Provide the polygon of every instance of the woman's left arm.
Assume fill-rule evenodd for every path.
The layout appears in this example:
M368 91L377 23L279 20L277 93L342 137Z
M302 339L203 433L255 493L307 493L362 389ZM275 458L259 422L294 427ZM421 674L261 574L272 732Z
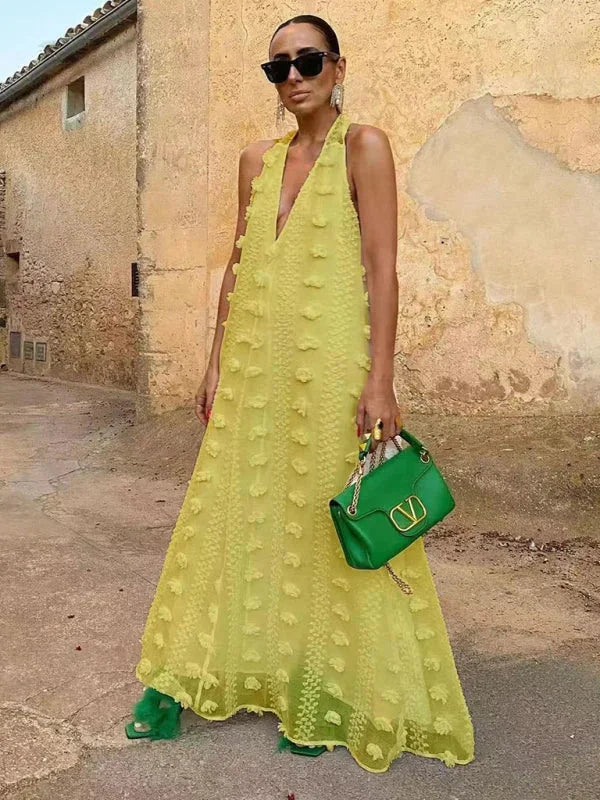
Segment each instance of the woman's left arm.
M395 168L390 142L385 132L373 126L363 125L356 135L352 163L352 175L356 189L362 246L362 262L365 268L370 314L371 367L357 409L356 421L359 435L366 430L371 430L379 417L383 422L382 439L388 439L399 431L396 419L400 412L394 389L394 355L398 310L398 284L396 270L397 248L397 202Z

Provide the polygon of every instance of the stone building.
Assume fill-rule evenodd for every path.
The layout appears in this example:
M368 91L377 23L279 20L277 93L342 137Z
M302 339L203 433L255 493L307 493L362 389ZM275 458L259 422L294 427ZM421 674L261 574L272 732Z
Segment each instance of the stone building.
M137 254L136 189L136 0L105 4L0 86L0 206L1 268L8 347L4 359L10 370L134 389L136 380L135 368L139 321L139 300L134 294Z
M399 207L398 269L400 298L396 353L396 383L403 406L416 411L547 413L599 410L600 404L600 98L600 30L587 2L453 0L449 2L383 0L364 13L361 4L336 2L310 9L331 21L348 61L344 110L357 122L375 124L388 132L396 160ZM274 126L276 92L260 71L273 30L284 19L306 8L219 0L137 0L137 19L67 65L44 85L6 102L7 83L0 86L0 165L7 179L4 237L9 327L20 325L23 337L48 336L47 318L67 334L48 345L49 373L137 388L140 415L190 404L210 350L222 271L234 242L238 152L249 140L281 134ZM93 142L91 125L71 132L40 123L51 118L47 103L84 74L83 64L105 76L103 140ZM63 144L87 129L92 143L79 162ZM129 297L129 265L138 261L140 298ZM128 10L130 0L112 0L101 9L107 16ZM99 253L88 251L99 241L107 263L98 281ZM96 314L98 293L107 300L105 315ZM44 163L22 155L45 151ZM15 241L21 248L18 268L14 263ZM91 183L103 191L85 194ZM35 282L43 274L44 293Z

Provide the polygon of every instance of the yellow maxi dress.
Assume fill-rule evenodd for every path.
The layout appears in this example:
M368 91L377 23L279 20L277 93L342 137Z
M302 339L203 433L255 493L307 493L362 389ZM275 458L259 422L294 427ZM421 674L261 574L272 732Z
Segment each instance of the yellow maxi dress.
M281 137L264 153L262 171L253 181L245 232L237 242L241 252L220 354L220 376L211 414L172 536L142 638L142 653L135 672L141 682L171 696L206 719L224 720L242 709L260 714L268 710L279 717L279 730L299 745L346 746L361 768L382 773L403 750L440 759L449 766L473 759L473 732L424 549L420 539L390 563L412 585L413 596L402 594L385 569L359 571L346 565L327 504L343 487L357 461L356 405L370 368L369 312L359 224L347 182L345 136L350 120L339 113L278 237L276 223L285 158L294 130Z

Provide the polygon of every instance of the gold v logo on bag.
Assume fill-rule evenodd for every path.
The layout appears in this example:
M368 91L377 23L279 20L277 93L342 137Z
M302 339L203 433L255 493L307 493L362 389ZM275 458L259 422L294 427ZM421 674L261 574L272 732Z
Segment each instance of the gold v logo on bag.
M359 462L348 479L343 490L329 500L330 513L347 563L355 569L377 569L384 566L400 589L408 595L412 593L411 587L397 575L389 563L390 559L402 552L454 509L455 502L448 486L425 446L417 437L403 428L390 439L398 451L385 460L387 442L379 442L368 458L367 451L363 454L359 441ZM414 492L418 485L421 496L406 494L403 500L396 502L405 493ZM410 447L402 447L400 439L404 439ZM369 446L373 433L369 432ZM376 463L378 448L380 459Z
M412 528L425 518L427 512L423 503L417 495L410 495L391 509L389 513L389 517L396 528L402 532L406 532ZM403 515L397 522L394 516L396 512ZM407 523L403 525L399 522Z

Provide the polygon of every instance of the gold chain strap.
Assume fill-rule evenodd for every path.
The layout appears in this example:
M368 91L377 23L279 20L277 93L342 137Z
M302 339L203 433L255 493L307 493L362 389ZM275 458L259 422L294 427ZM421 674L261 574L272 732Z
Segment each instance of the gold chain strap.
M412 589L408 583L407 583L396 574L391 567L387 561L384 566L385 566L391 575L392 579L396 582L399 587L405 594L409 595L413 594Z
M351 515L355 515L357 507L361 483L363 475L365 458L360 460L358 465L352 472L344 488L348 487L355 475L357 475L352 500L346 511ZM397 575L387 561L385 566L393 579L402 591L408 595L412 594L412 590L410 586ZM385 446L385 440L377 443L375 449L370 451L369 455L370 459L370 470L372 470L375 462L375 457L381 444L378 467L384 462ZM402 448L397 441L398 436L397 434L391 437L399 452Z

